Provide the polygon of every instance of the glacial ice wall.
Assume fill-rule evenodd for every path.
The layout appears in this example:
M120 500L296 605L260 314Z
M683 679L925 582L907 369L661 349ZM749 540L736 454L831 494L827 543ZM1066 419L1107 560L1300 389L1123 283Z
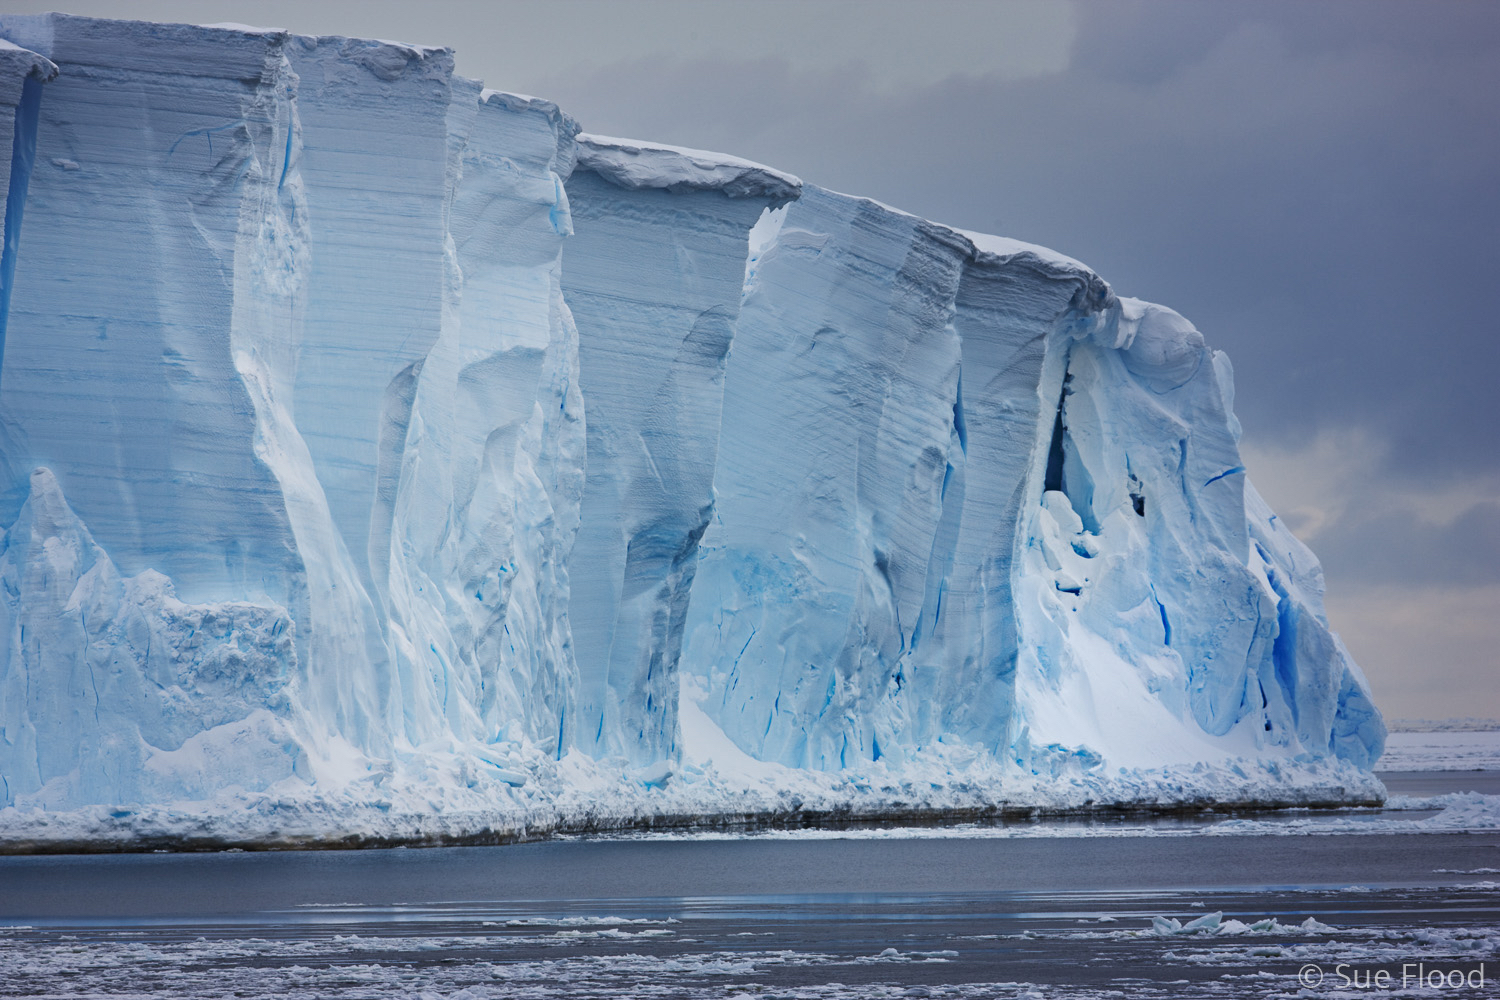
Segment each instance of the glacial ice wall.
M899 662L918 643L928 579L946 568L930 564L942 514L959 370L959 343L948 317L970 247L959 235L931 223L809 186L787 211L775 240L761 253L747 291L729 379L717 488L721 492L714 525L704 540L701 597L694 605L689 662L706 670L724 706L717 716L728 735L754 753L795 767L838 768L857 755L876 757L897 748L905 699Z
M810 188L788 210L747 286L725 409L746 417L723 428L715 523L703 542L706 554L690 629L689 664L707 675L720 703L715 718L742 745L790 766L838 769L857 757L876 760L947 736L1005 746L1013 716L1017 642L1011 581L1024 492L1031 484L1046 343L1103 307L1108 288L1084 268L1031 252L980 253L965 235L865 200ZM776 682L755 683L769 668Z
M1113 800L1186 795L1262 796L1266 780L1360 797L1385 733L1365 682L1323 617L1318 562L1264 507L1239 462L1230 363L1170 309L1118 297L1088 267L1041 248L953 229L725 155L584 134L557 106L456 77L450 50L243 28L0 15L0 131L10 137L0 314L0 811L216 801L221 811L300 801L318 817L363 808L555 819L564 804L605 815L741 811L744 788L818 788L823 802L891 804L955 780L955 802ZM1217 777L1182 785L1182 766Z
M468 88L454 100L464 119L447 214L446 280L439 337L424 356L396 374L384 391L370 563L383 595L398 684L399 730L413 745L452 737L479 743L532 741L557 755L566 750L569 709L576 699L577 676L569 618L569 565L583 485L583 408L579 387L578 337L561 292L560 255L572 222L563 183L572 166L573 123L549 102Z
M580 669L580 746L645 765L672 757L676 743L677 664L698 561L698 545L714 506L714 488L726 366L740 308L748 233L764 211L795 197L801 182L763 167L708 153L580 135L578 164L566 187L578 228L567 249L563 289L580 331L580 384L587 406L588 470L578 543L571 564L573 626Z

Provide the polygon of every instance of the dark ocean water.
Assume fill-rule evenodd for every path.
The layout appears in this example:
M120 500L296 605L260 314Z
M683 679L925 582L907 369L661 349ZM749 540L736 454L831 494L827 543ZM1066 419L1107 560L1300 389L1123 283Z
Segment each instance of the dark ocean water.
M1464 988L1464 996L1494 996L1500 936L1500 835L1385 835L1294 837L1172 836L1010 839L574 841L491 848L230 854L0 858L0 984L0 995L63 997L737 997L1042 997L1293 996L1303 965L1327 966L1328 987L1299 995L1330 996L1339 961L1396 975L1407 960L1471 976L1486 962L1485 985ZM1157 917L1184 923L1218 912L1218 926L1176 934Z
M647 997L970 998L1500 996L1500 834L1212 835L1170 820L1123 836L1108 823L1070 824L1055 836L945 838L904 833L694 840L645 837L426 850L0 857L0 996L69 997L611 998ZM1494 772L1385 775L1393 793L1424 795L1463 790L1497 791ZM1440 990L1414 991L1435 972L1444 978Z

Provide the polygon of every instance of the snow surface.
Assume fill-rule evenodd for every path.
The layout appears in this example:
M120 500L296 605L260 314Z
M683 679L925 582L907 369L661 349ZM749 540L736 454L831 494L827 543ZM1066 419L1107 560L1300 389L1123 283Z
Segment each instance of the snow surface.
M58 67L47 58L0 38L0 63L4 90L0 90L0 102L13 105L19 100L19 91L24 80L32 77L47 83L56 78Z
M1175 311L1118 296L1085 265L1032 245L956 230L723 154L587 135L551 101L492 91L454 74L451 50L261 30L5 14L0 64L11 113L0 330L0 836L8 841L345 842L342 838L427 840L823 812L870 816L1242 802L1313 804L1378 801L1383 726L1364 679L1323 617L1321 569L1245 481L1229 362Z
M780 202L796 198L803 184L799 178L755 162L715 152L592 134L579 134L578 139L578 168L597 173L616 186L627 189L659 189L677 192L697 190L722 192L732 197L761 197Z

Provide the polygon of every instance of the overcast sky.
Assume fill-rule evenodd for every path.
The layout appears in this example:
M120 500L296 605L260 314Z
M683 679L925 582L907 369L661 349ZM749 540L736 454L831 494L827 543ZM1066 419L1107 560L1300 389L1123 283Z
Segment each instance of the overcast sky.
M870 196L947 223L1046 244L1090 264L1120 292L1172 305L1234 359L1249 471L1262 492L1325 562L1330 618L1368 674L1388 717L1500 716L1500 449L1496 449L1500 344L1495 295L1500 256L1500 5L1487 0L1326 2L1122 0L1060 2L591 0L509 3L354 0L56 0L51 4L0 0L0 8L200 22L227 21L454 46L460 73L556 100L588 130L720 150L767 162L825 187Z

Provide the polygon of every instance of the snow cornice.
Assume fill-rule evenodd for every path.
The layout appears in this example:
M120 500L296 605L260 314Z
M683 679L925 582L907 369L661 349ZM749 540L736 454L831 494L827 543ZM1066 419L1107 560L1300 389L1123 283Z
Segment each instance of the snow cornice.
M730 197L760 197L779 202L794 200L801 193L802 181L797 177L755 162L716 152L582 133L577 136L579 170L590 170L619 187L630 189L660 189L672 192L718 190Z

